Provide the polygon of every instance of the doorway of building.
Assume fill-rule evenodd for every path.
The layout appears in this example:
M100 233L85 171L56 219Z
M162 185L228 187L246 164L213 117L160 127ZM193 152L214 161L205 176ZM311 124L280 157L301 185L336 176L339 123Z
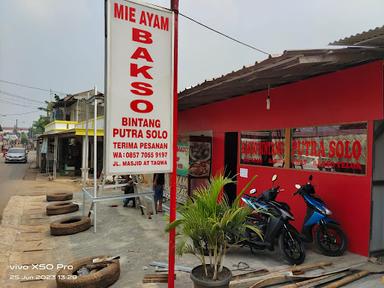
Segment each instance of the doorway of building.
M233 178L236 182L237 166L238 144L238 132L226 132L225 134L224 155L225 175ZM232 204L236 197L236 192L237 188L236 184L229 184L224 187L224 191L228 199L230 204Z
M379 121L375 121L374 133L373 154L373 174L372 178L371 213L371 230L370 253L373 255L384 255L384 226L382 222L384 218L384 146L384 120Z

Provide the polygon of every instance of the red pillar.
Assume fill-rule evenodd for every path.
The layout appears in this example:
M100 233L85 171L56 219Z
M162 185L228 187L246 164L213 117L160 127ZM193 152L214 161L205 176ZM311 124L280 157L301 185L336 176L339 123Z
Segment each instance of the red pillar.
M179 0L171 0L171 9L174 13L174 56L173 69L174 77L173 96L174 100L173 115L173 160L172 167L173 167L170 184L170 222L176 221L176 189L177 149L177 142L178 128L177 124L178 106L178 65L178 22ZM168 288L174 288L175 256L175 228L169 232L169 248L168 271Z

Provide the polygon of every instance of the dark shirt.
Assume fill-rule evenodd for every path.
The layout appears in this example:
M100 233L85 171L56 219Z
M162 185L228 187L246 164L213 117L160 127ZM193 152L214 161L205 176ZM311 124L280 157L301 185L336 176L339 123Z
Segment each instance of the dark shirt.
M154 176L153 181L155 185L164 185L165 183L165 178L164 173L155 173Z

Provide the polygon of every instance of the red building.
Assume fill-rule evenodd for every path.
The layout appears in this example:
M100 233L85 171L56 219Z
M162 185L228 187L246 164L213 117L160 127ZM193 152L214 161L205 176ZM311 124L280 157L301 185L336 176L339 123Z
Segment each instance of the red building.
M296 219L295 225L300 230L305 214L306 205L300 197L293 198L294 184L305 184L309 176L313 174L316 192L333 212L332 217L339 222L348 236L350 252L366 255L384 250L384 208L384 151L383 138L384 98L383 50L376 48L342 48L344 49L320 50L286 51L282 56L268 59L262 62L188 89L179 94L179 132L183 135L203 135L212 137L212 173L225 169L237 177L237 186L234 191L225 191L229 195L240 191L253 175L259 175L252 186L262 191L270 187L272 174L278 174L278 184L285 188L278 200L288 202Z

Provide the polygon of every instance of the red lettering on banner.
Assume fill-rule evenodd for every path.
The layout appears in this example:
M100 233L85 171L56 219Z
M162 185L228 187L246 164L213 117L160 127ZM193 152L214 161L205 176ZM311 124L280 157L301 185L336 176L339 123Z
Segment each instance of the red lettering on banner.
M336 155L335 154L336 141L333 141L333 140L329 142L329 157L332 158Z
M249 143L248 141L245 145L245 153L250 154L252 153L252 150L250 149L252 149L250 141Z
M317 142L315 141L311 141L311 156L313 156L317 155L318 151L317 153Z
M325 149L324 145L324 141L322 139L320 142L320 147L319 156L324 157L326 157Z
M242 142L240 148L240 149L241 152L239 153L244 154L245 152L245 144L246 143Z
M292 141L292 149L291 151L293 159L293 163L296 165L304 165L308 163L306 159L296 159L294 158L303 156L318 157L315 164L318 168L322 167L326 169L333 167L347 169L364 170L360 163L363 151L362 143L358 140L352 141L338 138L340 139L325 141L328 145L328 154L325 145L324 140L317 141L311 140L303 140L299 141L295 140ZM323 161L322 158L329 158L330 160ZM357 162L352 164L352 157Z
M168 137L168 132L164 130L163 131L155 130L147 130L146 132L146 136L149 140L150 138L157 139L167 139Z
M142 43L147 44L152 44L153 42L151 33L147 31L135 28L133 28L132 31L132 39L133 41Z
M143 138L143 134L142 130L130 129L123 129L113 128L112 132L113 137L117 137L116 136L123 138Z
M297 152L297 142L298 141L294 140L292 142L292 148L291 155L295 155Z
M134 94L144 96L148 96L153 95L152 85L148 83L142 82L133 82L131 85L133 89L129 90Z
M138 100L134 100L130 103L130 107L134 112L141 113L148 113L152 111L153 111L153 105L150 101L141 99L136 99ZM142 107L139 107L140 106Z
M134 7L129 7L121 4L115 3L114 4L114 18L117 18L123 20L129 21L135 23L136 21L135 17L135 13L136 11Z
M308 156L309 154L310 141L303 141L305 146L306 151L305 149L305 155Z
M342 158L344 153L343 149L344 150L343 142L339 140L338 142L337 140L336 149L336 157L338 158Z
M155 28L166 31L170 30L169 29L169 18L167 17L159 16L155 14L148 12L142 11L139 22L142 26L143 25Z
M142 47L138 47L134 53L132 54L131 58L134 59L139 59L139 58L147 60L149 62L153 62L153 60L147 49Z
M113 142L113 145L115 149L137 149L138 147L137 143L133 142Z
M113 152L113 158L122 158L122 153L120 152Z
M245 155L242 156L250 159L250 161L258 155L270 155L274 156L279 155L283 155L284 153L284 142L280 141L273 142L269 141L257 142L246 141L242 141L241 146L241 153Z
M134 77L138 77L140 73L141 74L147 79L153 79L153 78L148 72L148 70L152 68L151 66L147 66L147 65L139 67L138 66L136 63L131 63L130 66L130 76Z
M169 30L169 18L167 17L161 17L160 25L160 29L167 31Z
M140 127L159 128L161 127L161 121L158 119L152 119L140 118L126 117L122 117L122 124L120 125L125 126Z
M353 157L354 157L356 161L360 159L362 151L362 147L360 142L356 140L357 141L354 141L352 148L353 153Z
M142 16L141 14L140 24L146 25L147 26L151 26L151 23L154 16L154 14L147 12L146 14L143 10ZM147 22L148 19L148 24Z
M344 157L348 159L351 159L352 157L352 155L350 151L350 146L349 148L350 141L345 141L345 153Z
M301 145L301 141L297 141L298 153L298 155L302 155Z
M152 102L145 100L141 99L137 99L130 102L130 107L134 112L139 113L150 113L154 108ZM130 84L133 89L130 90L133 94L141 96L149 96L153 95L152 85L148 83L142 82L134 82ZM147 31L135 28L132 28L132 37L133 41L146 44L152 44L153 42L151 33ZM144 78L149 79L154 79L147 71L153 67L145 65L140 67L135 63L130 63L130 77L137 77L141 74ZM132 55L131 58L136 60L140 58L147 60L147 62L154 62L151 56L146 48L138 47Z
M153 27L156 28L160 29L160 23L159 18L156 14L154 21Z

